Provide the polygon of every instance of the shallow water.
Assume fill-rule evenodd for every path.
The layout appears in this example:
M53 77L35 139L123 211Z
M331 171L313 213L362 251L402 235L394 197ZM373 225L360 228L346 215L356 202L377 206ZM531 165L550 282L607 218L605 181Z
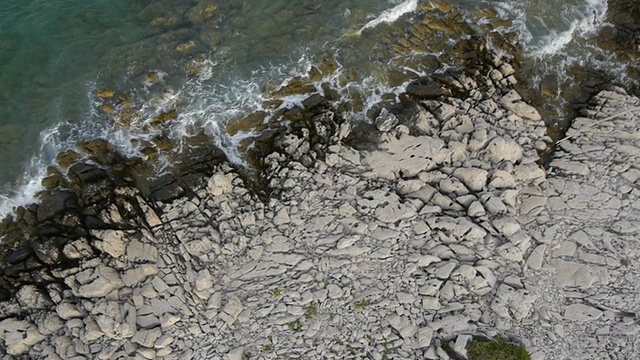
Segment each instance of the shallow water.
M331 73L321 79L349 95L360 92L366 104L356 110L361 114L366 113L366 105L381 100L387 92L398 93L402 88L392 88L389 67L398 66L388 46L408 30L420 0L335 0L319 1L301 0L293 2L266 0L186 1L180 0L138 1L92 1L66 0L13 2L0 0L0 184L7 184L0 193L0 214L5 213L14 205L31 201L59 150L74 149L76 141L98 137L108 138L125 153L137 155L142 144L161 134L176 138L203 129L213 135L234 161L241 162L243 157L236 150L238 143L253 133L241 131L233 137L226 133L226 123L249 112L264 109L265 94L297 74L306 74L312 65L326 58L336 58L349 73ZM482 21L479 10L493 6L502 17L512 22L512 26L497 31L518 30L524 49L523 72L527 77L524 82L535 92L544 92L549 100L539 106L557 108L575 85L575 77L568 69L574 67L603 69L611 79L624 80L625 64L594 45L593 36L605 23L606 0L509 0L487 1L455 0L451 3L475 26ZM179 113L168 129L159 130L149 126L154 117L177 108ZM436 60L433 66L404 58L401 68L414 67L413 72L423 73L441 69ZM125 103L131 117L124 127L107 109L123 110ZM95 96L98 88L116 89L115 97L106 99ZM299 102L304 96L291 96L284 99L285 105Z
M101 69L96 65L108 49L136 41L144 36L144 31L135 15L141 6L126 0L100 0L89 2L78 0L55 1L43 0L26 0L20 1L0 0L0 184L12 183L20 174L26 161L39 152L39 134L43 130L69 118L80 116L87 107L87 84L97 78Z

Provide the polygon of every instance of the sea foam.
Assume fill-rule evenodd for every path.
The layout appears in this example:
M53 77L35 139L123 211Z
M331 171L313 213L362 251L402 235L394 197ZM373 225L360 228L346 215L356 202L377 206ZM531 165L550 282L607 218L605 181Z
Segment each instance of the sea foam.
M413 12L417 10L418 2L417 0L407 0L391 8L386 10L382 12L379 16L374 19L370 21L357 31L357 35L360 35L364 30L369 28L373 28L383 23L390 23L394 22L398 19L405 14Z

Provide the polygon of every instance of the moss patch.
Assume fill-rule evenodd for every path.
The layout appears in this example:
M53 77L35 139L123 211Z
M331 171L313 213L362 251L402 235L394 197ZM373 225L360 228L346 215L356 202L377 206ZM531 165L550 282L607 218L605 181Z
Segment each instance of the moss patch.
M305 309L305 314L304 314L306 319L312 319L316 317L318 315L319 311L317 304L315 302L311 302Z
M476 337L467 345L467 354L469 360L529 360L530 357L524 345L512 342L502 336L498 335L489 340L484 338Z

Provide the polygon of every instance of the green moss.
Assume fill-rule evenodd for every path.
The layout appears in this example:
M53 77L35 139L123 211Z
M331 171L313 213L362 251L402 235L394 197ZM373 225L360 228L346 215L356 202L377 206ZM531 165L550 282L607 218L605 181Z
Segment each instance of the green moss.
M315 318L318 314L318 308L316 303L315 302L311 302L310 304L306 306L305 310L305 314L304 314L306 319L310 319Z
M467 346L467 354L469 360L529 360L530 357L524 345L512 342L502 336L498 335L491 340L475 337Z
M296 331L300 331L302 328L302 323L299 321L301 320L296 320L286 324L287 327L292 330L298 332Z
M275 289L270 290L270 294L275 298L276 298L282 295L283 292L282 289L278 288L273 288Z
M628 259L621 259L620 262L621 265L627 267L629 266L629 262Z
M365 299L355 302L353 304L354 309L359 310L361 310L367 307L371 304L371 300L369 298L365 298Z
M267 344L262 347L262 351L265 352L270 352L274 350L273 341L272 336L269 336L269 344Z

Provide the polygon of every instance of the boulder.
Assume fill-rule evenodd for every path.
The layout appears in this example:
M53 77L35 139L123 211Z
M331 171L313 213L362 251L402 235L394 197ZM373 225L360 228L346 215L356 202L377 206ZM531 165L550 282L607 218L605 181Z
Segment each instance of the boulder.
M233 176L230 174L219 173L213 175L208 181L207 188L210 193L215 196L219 196L223 194L231 193L233 190L233 184L232 186Z
M458 168L453 172L453 176L459 179L469 190L474 191L481 191L484 187L487 181L488 173L486 170L475 168Z
M102 265L91 271L88 281L84 282L79 282L77 281L79 274L71 277L65 280L76 296L88 298L100 298L109 295L114 291L119 289L124 285L117 271L110 267Z
M386 132L390 130L395 127L398 123L398 118L393 114L389 112L386 108L382 108L379 114L376 118L374 122L378 130L382 132Z
M99 231L92 231L92 235L96 237L99 240L94 242L94 246L100 250L108 254L112 257L117 258L125 254L125 233L120 230L101 230Z
M8 318L0 321L0 337L4 342L6 348L6 352L10 355L17 356L22 355L29 351L30 348L44 339L45 335L41 334L33 324L27 321L14 319L15 318Z

